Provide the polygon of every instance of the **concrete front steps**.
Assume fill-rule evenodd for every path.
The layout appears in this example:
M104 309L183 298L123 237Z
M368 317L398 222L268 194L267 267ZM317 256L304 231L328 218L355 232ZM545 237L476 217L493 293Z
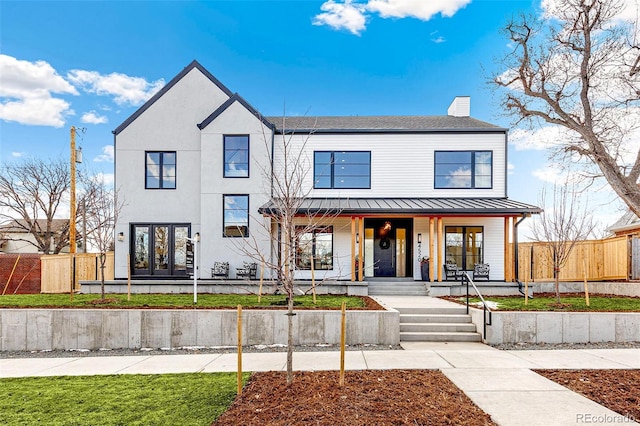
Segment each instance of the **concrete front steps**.
M425 282L415 281L412 279L405 279L407 280L382 281L372 280L368 281L368 295L373 296L383 296L387 295L402 296L428 296L428 291Z
M481 335L476 330L476 326L471 321L471 316L466 313L466 307L417 308L403 307L404 308L396 308L400 314L400 341L439 342L481 342Z

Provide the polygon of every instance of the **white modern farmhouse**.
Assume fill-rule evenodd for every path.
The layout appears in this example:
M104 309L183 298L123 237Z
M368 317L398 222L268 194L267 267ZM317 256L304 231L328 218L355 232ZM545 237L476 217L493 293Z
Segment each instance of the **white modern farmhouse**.
M541 209L507 198L507 129L471 118L469 97L456 97L445 116L422 116L265 117L194 61L114 131L116 186L124 203L116 225L115 278L126 278L129 271L134 279L189 278L187 240L197 240L198 278L245 278L244 262L254 262L241 247L256 247L266 259L277 259L281 229L268 217L279 205L271 199L276 182L266 170L284 168L283 141L293 143L308 171L301 177L305 196L299 204L300 222L295 265L297 279L324 279L366 281L371 277L421 279L421 262L429 265L430 280L458 279L461 270L476 271L478 276L493 281L511 281L514 277L513 239L519 221ZM308 223L313 214L319 219L316 227Z

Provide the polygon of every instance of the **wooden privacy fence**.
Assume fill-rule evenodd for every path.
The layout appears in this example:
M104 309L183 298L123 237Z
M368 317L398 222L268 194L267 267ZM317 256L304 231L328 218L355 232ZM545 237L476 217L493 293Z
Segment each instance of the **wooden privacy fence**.
M75 268L75 289L79 290L79 282L82 280L101 280L101 274L99 253L84 253L72 255L68 254L50 255L41 256L41 293L70 293L72 272ZM105 280L114 280L114 252L108 252L105 264Z
M628 240L626 236L601 240L589 240L576 243L567 262L562 268L559 275L560 281L583 281L586 271L587 281L624 280L628 279L628 265L629 259ZM518 275L523 282L527 275L530 281L554 280L552 256L545 243L518 243Z

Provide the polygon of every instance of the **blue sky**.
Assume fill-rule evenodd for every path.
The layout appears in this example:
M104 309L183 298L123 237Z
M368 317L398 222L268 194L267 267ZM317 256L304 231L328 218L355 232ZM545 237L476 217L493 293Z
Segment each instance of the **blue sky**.
M444 115L455 95L471 95L471 116L510 128L510 121L500 114L498 103L487 83L487 77L500 69L495 61L508 51L507 40L500 31L508 19L519 12L541 14L540 0L432 0L226 1L0 1L0 161L4 163L28 156L45 157L69 156L69 128L73 126L87 128L77 141L84 151L84 169L109 175L113 172L111 132L147 99L195 58L233 92L237 92L265 115L362 115ZM510 148L510 198L536 204L540 185L554 172L546 169L547 153L532 142L524 150L521 143Z

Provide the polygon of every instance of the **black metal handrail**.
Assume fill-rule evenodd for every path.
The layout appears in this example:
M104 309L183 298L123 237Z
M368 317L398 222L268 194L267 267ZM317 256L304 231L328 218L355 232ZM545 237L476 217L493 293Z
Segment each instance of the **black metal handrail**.
M483 340L486 339L486 327L492 325L492 312L478 289L473 281L466 270L463 274L463 279L466 283L466 313L469 314L469 282L472 285L479 297L483 305ZM487 312L488 314L488 323L487 320Z

